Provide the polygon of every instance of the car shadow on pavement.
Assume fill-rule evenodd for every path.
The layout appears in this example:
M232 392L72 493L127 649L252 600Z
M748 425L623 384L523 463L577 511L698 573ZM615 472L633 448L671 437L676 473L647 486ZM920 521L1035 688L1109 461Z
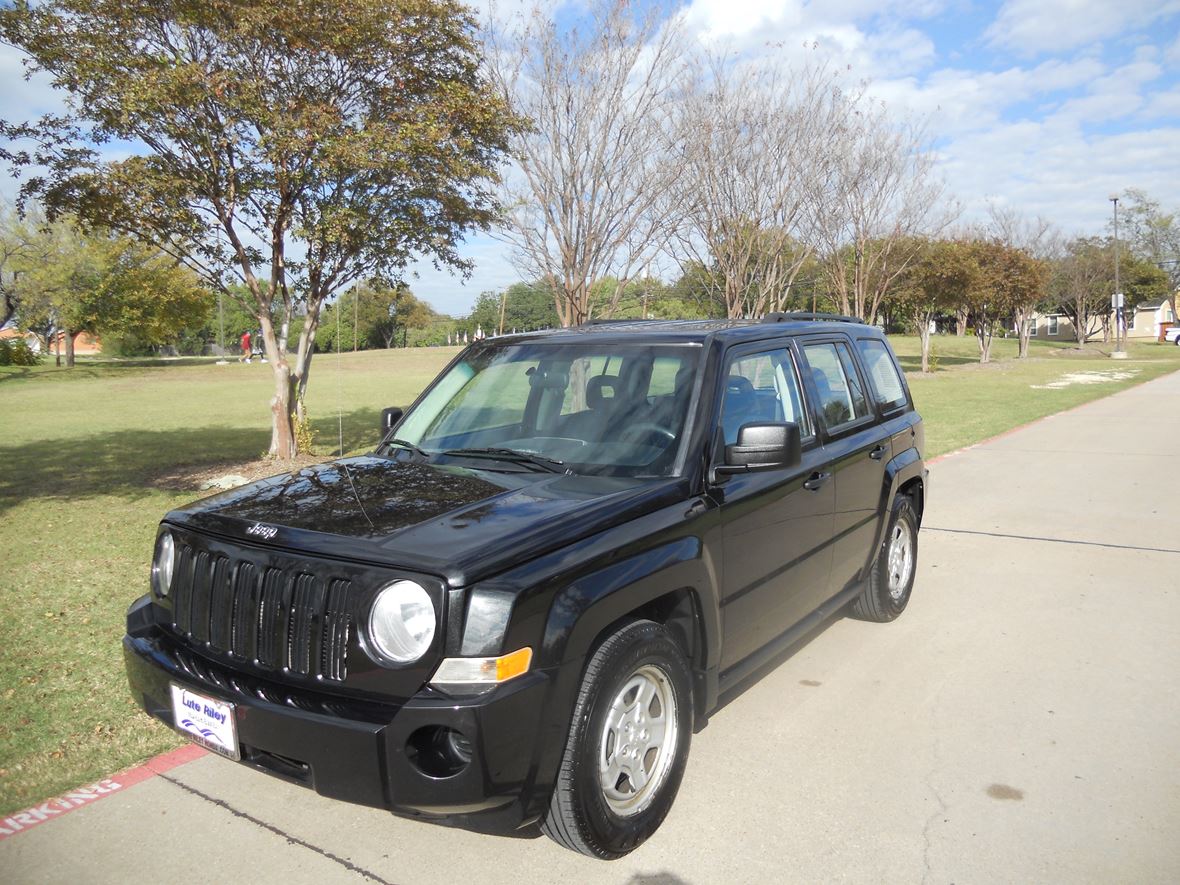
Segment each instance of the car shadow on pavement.
M834 624L845 617L843 609L832 615L810 630L724 693L719 699L717 706L710 715L711 718L742 696L768 675L825 632Z

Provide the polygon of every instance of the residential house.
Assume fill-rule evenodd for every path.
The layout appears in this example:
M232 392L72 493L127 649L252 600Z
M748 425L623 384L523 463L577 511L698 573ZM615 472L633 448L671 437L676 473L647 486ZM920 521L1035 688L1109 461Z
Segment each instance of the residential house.
M40 354L42 347L42 343L39 337L34 333L30 331L21 331L14 325L9 325L0 330L0 340L7 340L11 341L23 339L31 351L35 354Z
M1074 326L1070 317L1063 313L1034 313L1031 319L1032 327L1029 337L1050 340L1075 340ZM1015 326L1012 331L1016 331Z
M1138 305L1132 310L1127 312L1127 339L1160 340L1165 329L1176 321L1169 303L1166 299L1155 299Z
M74 338L74 355L95 355L101 352L101 342L98 337L86 332L81 332ZM61 353L66 352L65 332L58 332L55 336L51 336L50 351L55 353L56 339L60 338Z

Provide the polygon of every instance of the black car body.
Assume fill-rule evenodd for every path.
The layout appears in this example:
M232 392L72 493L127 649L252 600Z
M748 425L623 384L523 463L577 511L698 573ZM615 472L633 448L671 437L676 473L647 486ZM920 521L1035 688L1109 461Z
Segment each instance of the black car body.
M862 323L787 316L765 321L615 323L501 338L472 345L450 367L493 361L508 348L538 348L521 414L576 384L545 361L562 348L595 347L597 374L584 385L599 409L642 376L642 356L611 375L611 351L678 355L661 396L647 396L653 373L631 407L632 448L665 452L659 467L567 469L568 459L509 454L443 455L406 443L251 484L169 513L162 523L151 592L130 607L124 648L132 694L148 713L177 728L177 703L220 702L233 720L236 745L215 750L338 799L489 831L510 832L551 817L566 778L571 726L582 710L591 659L621 624L655 624L680 652L692 685L678 695L698 730L729 692L818 624L852 604L873 620L890 620L904 607L912 580L917 528L926 495L922 424L881 331ZM405 580L424 590L436 616L427 650L416 660L392 663L374 648L372 609L378 592ZM487 685L437 681L440 661L507 660L514 651L511 678ZM615 804L617 823L644 829L587 853L616 857L647 837L666 811ZM891 596L877 586L904 556L887 543L898 501L911 511L908 572ZM571 430L603 424L589 408L546 420ZM396 439L439 383L437 379L387 436ZM659 422L675 408L683 411L673 435ZM553 432L557 447L587 444ZM687 754L687 731L668 746ZM557 838L586 851L586 838ZM446 443L458 452L467 438L459 434Z

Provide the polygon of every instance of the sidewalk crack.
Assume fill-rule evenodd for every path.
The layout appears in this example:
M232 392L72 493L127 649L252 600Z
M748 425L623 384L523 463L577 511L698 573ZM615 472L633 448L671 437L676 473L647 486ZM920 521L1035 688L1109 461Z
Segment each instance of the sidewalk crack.
M226 810L234 816L243 819L284 839L289 844L305 848L364 878L380 885L396 885L374 873L332 853L292 835L281 829L248 813L235 808L225 801L209 795L176 779L165 774L160 774L157 776L189 793Z

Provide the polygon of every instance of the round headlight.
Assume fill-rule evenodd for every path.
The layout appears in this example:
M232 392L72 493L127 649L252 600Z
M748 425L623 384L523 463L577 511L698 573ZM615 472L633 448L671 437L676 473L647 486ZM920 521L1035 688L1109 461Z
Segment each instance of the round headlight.
M160 537L157 544L157 551L152 570L157 590L161 596L166 595L171 586L173 576L175 556L175 547L173 538L169 532L165 531Z
M402 580L384 587L374 600L369 619L369 634L378 653L392 662L405 663L415 661L424 655L433 641L437 619L433 602L424 588L412 581Z

